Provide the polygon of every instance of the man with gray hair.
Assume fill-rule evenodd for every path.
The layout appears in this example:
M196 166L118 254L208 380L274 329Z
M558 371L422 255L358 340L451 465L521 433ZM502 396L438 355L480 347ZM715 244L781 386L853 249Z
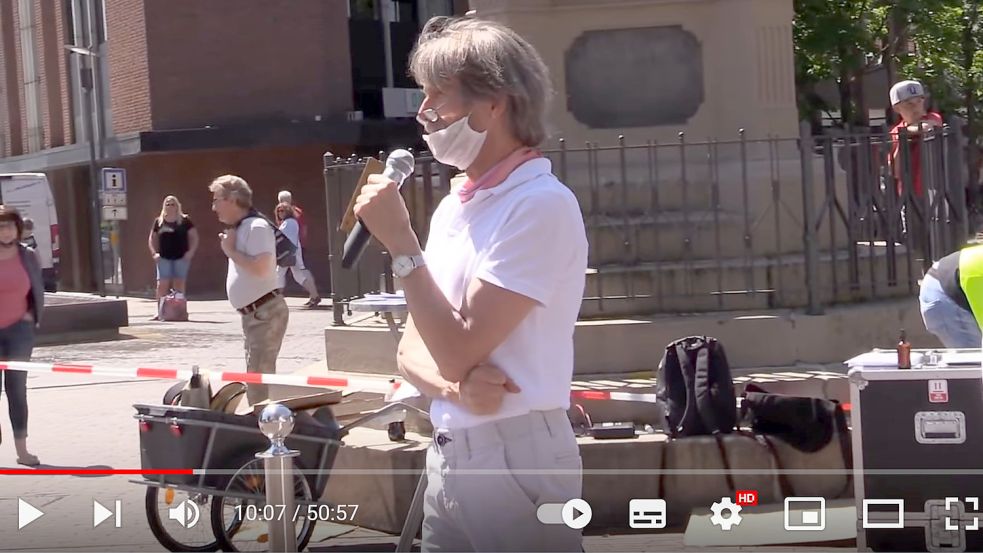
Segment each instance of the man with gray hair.
M232 175L225 175L215 179L208 188L213 194L212 208L221 223L227 227L219 236L221 249L228 258L227 291L229 302L240 313L244 335L247 372L272 374L276 372L276 362L287 327L289 312L287 305L279 290L276 269L276 241L273 226L252 207L252 192L245 179ZM268 398L268 386L249 384L246 397L251 405Z
M304 215L304 211L299 205L295 203L291 192L287 190L283 190L278 193L278 203L287 203L292 207L294 216L300 228L299 237L299 242L298 247L302 247L307 242L307 227Z
M407 210L396 184L380 175L371 175L356 201L356 213L393 257L393 273L400 278L410 314L398 352L398 365L406 380L432 399L430 415L436 433L428 455L423 531L423 551L581 551L581 530L589 519L588 508L581 500L581 455L567 415L573 367L573 334L584 290L587 261L586 231L577 198L553 175L550 161L536 150L546 137L545 121L551 88L547 67L530 44L513 31L496 22L472 18L434 18L426 24L410 59L411 74L426 93L417 115L434 159L465 171L467 181L443 200L433 215L425 253L412 230ZM554 524L542 524L536 515L545 504ZM569 527L559 520L560 506L570 521Z

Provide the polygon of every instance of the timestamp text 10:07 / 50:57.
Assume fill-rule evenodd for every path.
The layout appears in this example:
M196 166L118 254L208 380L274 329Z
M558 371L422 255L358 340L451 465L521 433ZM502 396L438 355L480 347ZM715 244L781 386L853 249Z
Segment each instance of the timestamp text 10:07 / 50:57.
M318 522L353 522L359 507L358 505L333 505L318 504L296 505L291 513L287 513L284 505L276 505L268 504L261 506L253 504L235 505L235 512L237 519L245 521L276 521L283 520L292 514L292 521L296 522L305 519Z

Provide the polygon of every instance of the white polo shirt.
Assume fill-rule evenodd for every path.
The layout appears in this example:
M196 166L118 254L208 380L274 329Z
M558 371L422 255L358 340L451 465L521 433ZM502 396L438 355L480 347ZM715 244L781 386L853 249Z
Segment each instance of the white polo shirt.
M239 266L230 257L228 261L227 284L227 297L234 308L240 309L254 302L261 297L278 288L277 274L275 266L271 267L267 273L262 276L258 276ZM255 256L266 253L276 256L276 243L275 236L272 226L260 217L253 217L244 221L235 229L236 235L236 249L248 256Z
M434 213L425 253L426 262L438 286L453 306L460 309L470 283L476 278L531 298L539 303L507 339L492 352L488 361L506 372L522 390L519 394L507 394L499 411L490 416L477 416L454 404L439 399L431 402L431 419L435 427L443 429L464 428L537 410L568 409L573 368L573 334L584 291L588 246L583 218L575 195L552 174L551 162L544 157L525 162L497 187L478 191L471 201L463 204L454 192L445 198Z

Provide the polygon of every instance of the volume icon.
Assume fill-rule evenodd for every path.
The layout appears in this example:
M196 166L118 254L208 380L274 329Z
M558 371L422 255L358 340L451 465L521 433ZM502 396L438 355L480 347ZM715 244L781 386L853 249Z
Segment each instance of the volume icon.
M182 526L186 528L192 528L198 523L200 516L200 510L197 504L192 501L185 500L168 511L168 518L176 521Z
M93 527L96 527L113 517L116 529L121 527L121 500L116 500L114 504L114 509L111 510L95 500L93 502Z

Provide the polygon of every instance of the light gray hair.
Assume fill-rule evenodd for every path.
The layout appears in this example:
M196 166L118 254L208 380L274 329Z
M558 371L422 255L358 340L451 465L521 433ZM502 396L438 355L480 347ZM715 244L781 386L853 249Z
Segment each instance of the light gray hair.
M537 146L546 139L548 101L552 95L552 85L547 67L536 50L513 30L497 22L471 17L460 18L436 17L428 21L421 33L410 59L410 75L422 86L443 89L453 82L458 82L466 100L485 100L506 95L510 127L514 137L527 146Z
M235 175L223 175L213 180L209 187L209 191L214 193L219 192L223 198L232 199L239 207L248 208L252 207L252 190L245 180Z
M282 203L284 202L292 204L292 192L285 190L278 192L278 202Z

